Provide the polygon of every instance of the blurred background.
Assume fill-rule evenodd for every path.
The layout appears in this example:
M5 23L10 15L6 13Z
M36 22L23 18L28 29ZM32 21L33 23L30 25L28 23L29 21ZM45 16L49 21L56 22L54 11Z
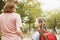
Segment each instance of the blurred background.
M24 40L30 40L32 35L35 31L36 30L35 25L35 19L38 17L43 17L46 21L46 26L49 32L50 31L51 31L55 33L57 37L58 40L59 40L60 36L60 0L13 0L19 3L18 4L17 7L18 5L17 10L16 12L21 15L21 17L23 25L22 30L25 36ZM11 0L0 0L0 15L2 13L2 9L3 9L5 3L9 1L13 1ZM0 36L1 38L1 33Z

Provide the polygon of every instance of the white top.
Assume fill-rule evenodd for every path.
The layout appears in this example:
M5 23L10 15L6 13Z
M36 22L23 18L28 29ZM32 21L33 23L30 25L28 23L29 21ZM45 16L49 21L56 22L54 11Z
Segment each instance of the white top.
M34 40L39 40L39 32L36 31L33 35L32 38Z

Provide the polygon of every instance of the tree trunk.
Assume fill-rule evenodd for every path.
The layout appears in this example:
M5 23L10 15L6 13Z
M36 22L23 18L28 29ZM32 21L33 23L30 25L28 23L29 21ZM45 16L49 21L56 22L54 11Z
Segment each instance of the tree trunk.
M29 35L30 33L30 29L31 31L30 26L30 22L29 25Z
M57 23L56 24L56 19L54 19L53 30L56 34L57 33L56 29Z

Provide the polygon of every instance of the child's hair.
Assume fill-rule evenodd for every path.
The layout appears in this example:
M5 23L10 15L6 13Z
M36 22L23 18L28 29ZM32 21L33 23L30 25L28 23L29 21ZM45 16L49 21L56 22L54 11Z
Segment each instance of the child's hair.
M7 2L4 7L3 12L6 13L11 13L16 11L13 9L16 9L16 4L12 2Z
M46 29L45 24L45 19L41 17L39 17L36 19L39 24L41 22L42 23L44 28Z
M40 24L41 21L41 23L45 22L44 18L40 17L38 17L37 20Z
M41 31L39 36L39 40L41 40L42 35L43 35L45 29L47 32L45 24L45 19L41 17L39 17L38 19L37 17L37 22L40 23L41 22L42 23L42 27L40 29Z

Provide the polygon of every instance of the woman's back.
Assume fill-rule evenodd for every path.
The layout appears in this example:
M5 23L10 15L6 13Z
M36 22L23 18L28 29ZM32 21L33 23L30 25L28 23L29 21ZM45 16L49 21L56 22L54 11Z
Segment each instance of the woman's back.
M15 40L19 40L19 37L16 30L17 26L16 28L17 24L16 23L16 19L17 19L19 15L15 13L2 13L0 16L0 26L2 34L2 40ZM18 18L18 20L19 20L19 19ZM18 25L19 25L19 24L18 23ZM8 38L7 39L7 37L8 37ZM9 38L10 38L11 39L9 39Z

